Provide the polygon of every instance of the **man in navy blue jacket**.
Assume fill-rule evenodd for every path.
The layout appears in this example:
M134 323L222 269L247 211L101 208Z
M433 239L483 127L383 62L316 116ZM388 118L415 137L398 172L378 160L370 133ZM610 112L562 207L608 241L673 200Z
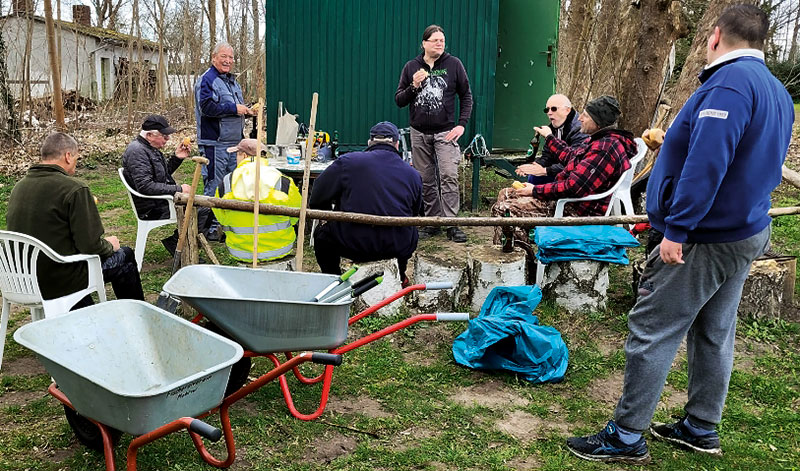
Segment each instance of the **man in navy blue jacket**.
M642 433L648 427L652 436L694 451L714 455L721 455L720 440L715 428L721 418L733 364L733 351L738 307L742 288L753 260L767 249L770 236L770 193L780 183L782 166L791 137L794 112L790 95L766 67L762 50L769 26L767 16L756 6L738 5L724 10L707 42L707 65L700 75L701 87L690 97L670 127L649 180L647 190L647 209L652 227L664 233L662 244L650 254L639 285L637 303L629 315L629 335L625 345L626 365L624 388L613 419L598 435L568 438L568 448L577 456L592 460L644 464L651 460ZM687 348L688 366L688 398L683 419L668 424L650 423L674 358L685 336Z
M392 122L380 122L371 128L367 151L349 153L334 161L315 181L309 201L309 208L389 216L401 216L410 217L422 214L422 181L419 173L403 161L398 149L399 143L399 131ZM363 262L397 258L401 281L408 283L405 273L408 261L416 248L418 240L418 230L415 226L395 227L330 221L316 228L314 236L314 249L318 264L324 273L341 274L340 258L345 257L357 262Z

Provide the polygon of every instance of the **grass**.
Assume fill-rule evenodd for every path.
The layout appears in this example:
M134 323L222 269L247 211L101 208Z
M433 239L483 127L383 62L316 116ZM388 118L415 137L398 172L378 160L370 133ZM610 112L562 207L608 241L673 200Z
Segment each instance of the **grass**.
M570 434L594 433L611 417L623 374L627 313L633 302L629 268L612 267L609 309L582 315L566 313L547 301L536 310L542 324L559 328L570 350L570 365L563 383L531 385L508 373L472 371L453 363L451 340L465 328L462 324L416 325L346 354L344 364L335 370L331 404L319 421L303 422L288 415L277 383L271 383L230 408L238 456L233 470L502 470L525 469L560 470L624 470L636 468L578 461L567 451L563 439ZM649 442L654 461L649 470L798 470L800 438L800 325L791 322L743 319L738 326L737 356L720 432L725 456L717 459L684 452L658 442ZM10 320L0 384L0 470L102 470L104 457L77 444L59 403L44 392L51 379L45 371L20 371L19 364L35 364L31 353L12 341L13 332L30 319L27 311L15 311ZM133 246L136 224L126 196L116 176L116 161L101 155L79 169L79 177L86 180L97 197L107 232ZM155 441L140 451L138 470L213 470L201 461L184 432ZM173 229L166 227L150 236L142 279L148 296L154 298L169 275L170 258L158 241ZM772 245L789 254L800 249L800 227L794 217L777 219ZM317 408L320 391L319 386L301 386L289 377L298 409L306 412ZM671 395L685 393L688 382L685 355L681 354L666 381ZM402 318L367 317L350 332L372 333ZM493 198L505 181L484 169L480 197ZM655 420L665 421L681 411L681 404L668 401L657 408ZM0 176L0 219L15 180ZM124 435L115 451L118 465L123 466L125 450L132 437ZM251 377L265 372L271 367L266 359L255 359ZM233 263L220 243L213 246L224 263ZM179 180L189 181L190 165L179 168ZM313 252L307 252L307 265L313 265ZM210 447L221 456L220 444ZM208 422L219 424L214 415ZM444 247L428 248L435 253Z

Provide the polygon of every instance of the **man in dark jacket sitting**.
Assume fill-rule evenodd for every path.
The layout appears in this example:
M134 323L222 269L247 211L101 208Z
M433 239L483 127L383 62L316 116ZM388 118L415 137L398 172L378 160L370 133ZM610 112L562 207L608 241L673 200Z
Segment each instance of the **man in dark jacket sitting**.
M572 107L570 100L564 94L554 94L547 100L544 111L550 122L549 127L554 137L563 141L570 147L584 142L590 137L582 131L578 114ZM555 177L564 169L564 165L560 162L558 158L546 145L540 157L536 158L533 163L520 165L515 172L521 176L528 176L528 182L535 185L555 182ZM539 138L538 134L531 142L532 144Z
M146 117L143 123L141 132L128 146L122 156L123 175L130 186L139 193L146 195L171 195L177 192L189 193L192 188L186 184L177 184L172 174L190 154L190 145L182 143L177 147L174 155L166 159L161 150L175 131L164 116L152 114ZM169 215L169 205L166 200L141 198L134 196L134 203L140 219L147 220L167 219ZM198 227L201 232L207 232L210 212L207 208L198 208ZM177 245L178 235L176 230L171 236L162 240L162 244L173 255ZM213 234L206 234L209 239L218 240Z
M349 153L336 160L316 179L309 202L309 208L389 216L401 216L410 217L422 214L422 181L419 173L403 161L398 149L399 143L399 132L396 126L390 122L381 122L372 127L366 151ZM412 226L401 227L383 226L330 221L316 228L314 236L314 249L318 264L324 273L341 274L340 258L345 257L357 262L375 261L391 258L397 258L401 281L408 283L405 273L408 261L416 248L418 240L418 229Z

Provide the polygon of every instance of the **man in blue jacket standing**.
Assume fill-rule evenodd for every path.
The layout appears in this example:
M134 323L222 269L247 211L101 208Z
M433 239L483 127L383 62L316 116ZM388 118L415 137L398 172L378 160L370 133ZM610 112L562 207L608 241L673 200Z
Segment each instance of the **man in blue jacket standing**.
M650 254L639 286L637 303L629 315L629 335L625 345L626 366L623 392L613 419L598 435L568 438L567 445L573 453L584 459L644 464L651 460L642 433L649 428L652 437L698 452L714 455L722 454L715 426L720 422L732 369L737 314L742 288L753 260L767 249L770 236L770 193L781 181L781 170L791 137L794 112L790 95L766 67L762 50L769 26L768 18L758 7L738 4L724 10L707 42L707 65L699 77L702 84L688 100L669 129L647 186L647 209L651 225L665 234L661 245ZM668 424L650 423L674 358L685 336L687 346L688 368L688 398L683 419Z
M212 51L211 66L195 83L195 111L198 133L198 143L209 163L203 170L204 188L204 196L214 196L216 188L223 177L236 168L236 153L227 152L227 148L235 146L243 139L244 116L254 114L244 103L242 90L231 71L234 63L234 55L232 47L224 42L219 42Z
M371 127L367 151L348 153L333 162L315 181L308 205L313 209L333 210L385 216L417 216L422 214L422 181L419 173L406 163L399 152L399 131L392 122L381 122ZM401 281L407 286L408 281L405 273L408 261L416 248L418 240L418 230L415 226L396 227L329 221L316 229L314 236L314 248L317 261L323 273L341 274L340 259L345 257L357 262L363 262L397 258Z

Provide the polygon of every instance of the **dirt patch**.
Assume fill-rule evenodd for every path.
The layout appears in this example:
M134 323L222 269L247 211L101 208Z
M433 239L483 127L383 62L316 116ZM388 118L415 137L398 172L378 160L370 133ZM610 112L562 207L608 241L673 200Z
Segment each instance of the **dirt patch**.
M129 208L114 208L102 211L101 216L102 218L107 219L114 218L128 213L132 210Z
M328 411L340 414L358 414L373 418L382 418L391 417L392 415L383 409L382 405L374 399L367 397L358 397L354 399L344 399L332 396L327 407Z
M60 463L68 459L74 455L77 450L83 448L79 442L73 440L68 448L59 449L45 448L39 448L36 456L53 463Z
M403 353L404 362L408 364L427 367L436 364L437 360L434 355L429 352L423 351L411 351L413 352Z
M3 362L3 369L2 371L3 375L16 376L35 376L43 374L46 374L46 371L39 361L33 357L23 357L10 361Z
M350 453L357 447L357 440L349 437L336 433L329 436L320 437L315 440L309 445L304 461L327 464L339 457Z
M501 383L493 381L487 382L465 388L450 396L449 399L464 406L470 407L475 405L492 409L516 407L522 407L528 404L528 400L509 389Z
M514 470L521 471L536 470L541 469L543 463L538 457L532 456L527 457L519 457L505 463L507 467L508 467Z
M617 372L608 377L597 379L591 382L587 388L587 397L606 405L612 406L616 404L621 396L624 382L624 372Z
M401 431L395 439L391 443L391 448L396 452L402 452L418 446L423 441L433 438L438 437L440 433L436 431L421 427L414 427Z
M657 407L668 411L675 408L682 407L688 402L688 392L678 390L668 384L664 387L660 401Z
M32 402L45 396L46 394L41 391L12 391L6 392L0 397L0 409L15 406L24 406Z
M544 439L555 433L566 437L570 432L570 426L566 423L559 420L557 416L547 419L543 419L523 411L519 410L515 410L496 422L495 428L521 441L530 441Z

